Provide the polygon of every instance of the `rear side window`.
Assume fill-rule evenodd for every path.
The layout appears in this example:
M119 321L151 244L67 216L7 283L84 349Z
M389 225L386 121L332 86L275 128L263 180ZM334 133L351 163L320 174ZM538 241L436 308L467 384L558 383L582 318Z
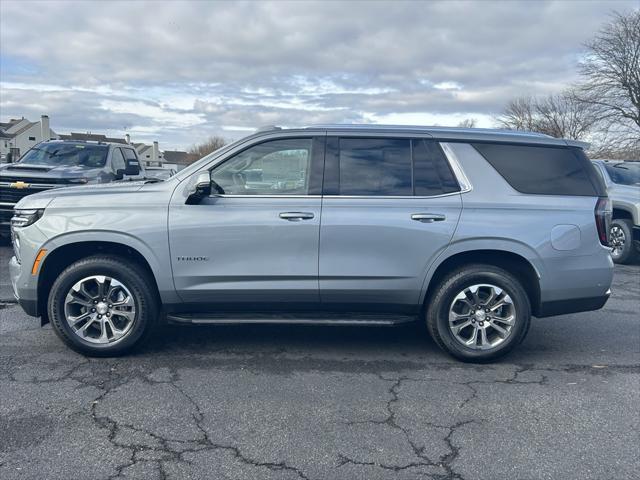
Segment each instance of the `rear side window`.
M412 140L414 168L414 194L417 196L432 196L455 192L459 190L459 186L444 154L438 144L433 141L421 139Z
M475 143L474 147L498 172L513 188L522 193L533 194L587 196L596 196L604 194L604 190L594 168L584 154L581 149L575 148L479 143Z
M431 140L400 138L339 138L339 195L370 196L434 196L459 191L459 186L444 154L436 142Z
M412 196L412 181L411 148L410 139L393 139L341 138L339 145L339 157L340 195L377 196Z

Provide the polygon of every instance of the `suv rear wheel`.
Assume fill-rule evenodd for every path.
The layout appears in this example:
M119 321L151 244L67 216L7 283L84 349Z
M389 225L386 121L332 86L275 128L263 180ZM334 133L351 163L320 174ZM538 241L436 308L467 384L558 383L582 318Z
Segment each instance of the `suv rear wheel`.
M460 360L474 362L490 361L506 354L523 340L529 328L531 313L530 303L526 292L517 278L505 270L494 266L477 264L466 266L452 272L443 279L436 289L427 310L427 327L432 337L441 348Z
M48 302L48 311L54 331L71 348L81 353L91 356L113 356L123 354L141 342L152 329L158 315L155 296L148 286L153 284L148 275L142 268L118 256L102 255L90 257L77 261L64 270L54 283L51 289Z

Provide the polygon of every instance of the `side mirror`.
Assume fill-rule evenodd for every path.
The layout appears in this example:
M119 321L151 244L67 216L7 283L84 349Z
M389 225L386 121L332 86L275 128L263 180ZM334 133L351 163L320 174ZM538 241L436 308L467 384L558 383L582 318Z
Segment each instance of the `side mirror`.
M125 175L130 176L136 176L140 174L140 167L138 162L132 162L128 163L125 169L117 169L115 173L116 180L122 180Z
M210 195L212 189L211 185L210 172L200 172L192 179L190 187L188 191L187 204L197 204L201 199Z

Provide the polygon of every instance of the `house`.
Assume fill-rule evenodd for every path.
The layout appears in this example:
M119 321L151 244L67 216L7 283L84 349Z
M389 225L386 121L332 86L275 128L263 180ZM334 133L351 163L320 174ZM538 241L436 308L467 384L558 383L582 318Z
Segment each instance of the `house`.
M178 171L199 159L198 155L196 155L182 151L174 151L166 150L163 152L164 156L164 164L165 168L172 168Z
M17 160L32 147L44 140L56 139L60 137L50 128L48 115L42 115L40 121L36 122L32 122L25 118L17 119L12 119L7 122L0 122L0 163L8 162L8 154L11 153L12 160Z
M144 166L151 167L162 167L163 165L164 157L163 153L159 149L158 142L154 141L152 145L141 143L135 143L131 144L135 147L139 160L143 162Z

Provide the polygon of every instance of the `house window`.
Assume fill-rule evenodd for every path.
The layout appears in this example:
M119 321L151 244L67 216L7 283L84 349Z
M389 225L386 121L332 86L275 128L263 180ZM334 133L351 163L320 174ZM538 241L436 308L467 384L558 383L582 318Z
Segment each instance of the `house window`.
M33 136L29 136L31 137L28 137L30 141L34 141L37 139Z

